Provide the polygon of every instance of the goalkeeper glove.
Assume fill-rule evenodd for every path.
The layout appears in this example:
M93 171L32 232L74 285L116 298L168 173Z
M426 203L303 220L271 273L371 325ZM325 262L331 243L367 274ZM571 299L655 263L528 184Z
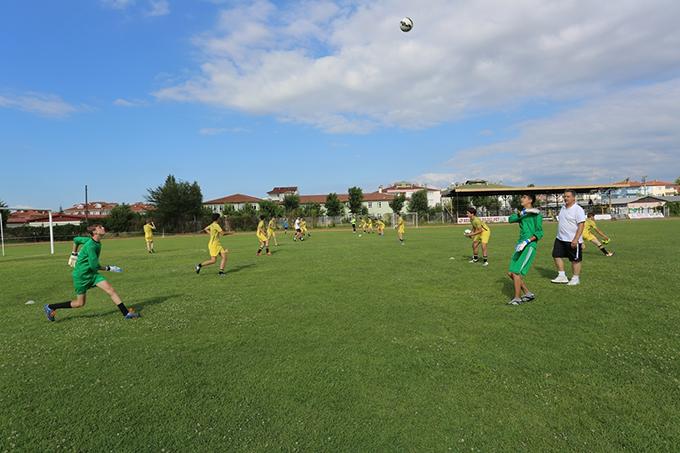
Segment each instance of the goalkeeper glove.
M520 216L524 216L528 214L538 214L540 213L539 209L535 208L528 208L530 209L523 208L520 213Z
M106 266L106 268L107 271L115 272L119 273L123 271L122 270L120 267L113 265Z
M515 252L522 252L531 241L527 239L527 240L522 241L517 244L515 250Z
M74 267L77 261L78 253L76 252L72 252L68 260L68 266L73 267Z
M608 238L604 240L601 242L605 245L609 244L610 242L610 238Z

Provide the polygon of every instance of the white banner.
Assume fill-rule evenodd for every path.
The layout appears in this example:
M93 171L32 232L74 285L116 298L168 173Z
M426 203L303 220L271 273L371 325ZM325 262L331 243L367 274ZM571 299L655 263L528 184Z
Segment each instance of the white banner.
M651 213L629 213L628 215L629 219L649 219L660 218L664 218L664 217L663 213L659 212L655 212Z
M478 217L486 223L508 223L509 216L484 216ZM467 217L459 217L457 221L458 224L470 224L470 219Z
M594 217L595 220L611 220L612 218L613 217L609 214L596 214Z

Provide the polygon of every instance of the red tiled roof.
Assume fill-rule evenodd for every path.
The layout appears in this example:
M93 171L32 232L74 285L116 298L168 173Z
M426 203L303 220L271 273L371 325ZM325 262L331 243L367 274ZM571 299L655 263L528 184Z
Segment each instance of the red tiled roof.
M216 199L203 202L204 205L221 204L229 204L252 203L259 203L262 199L242 194L234 194Z
M274 187L272 191L266 193L271 194L279 194L293 192L297 192L299 187L295 186L290 186L292 187Z
M119 205L117 203L113 203L98 201L94 201L87 204L87 211L96 210L110 210ZM85 203L78 203L69 208L68 208L63 211L67 213L75 211L81 211L85 209Z
M133 212L138 213L142 213L155 210L157 208L152 204L141 202L137 202L130 205L130 208Z
M383 191L393 191L395 192L416 190L422 190L424 189L430 191L440 191L438 189L422 186L415 184L410 184L406 183L402 184L397 183L390 186L384 188Z
M47 211L38 210L34 210L26 210L11 212L7 220L7 223L16 224L20 224L27 223L34 220L32 219L43 217L47 215Z
M631 187L638 187L645 186L649 187L654 186L669 186L673 187L677 185L673 182L671 182L656 180L650 180L645 182L637 181L627 181L623 180L623 181L612 183L615 185L619 185Z
M378 201L392 201L396 195L391 193L370 192L372 193L363 193L363 201L367 201L371 202Z
M327 197L327 195L300 195L300 204L309 204L316 203L325 204ZM340 202L347 202L349 198L348 194L336 194Z

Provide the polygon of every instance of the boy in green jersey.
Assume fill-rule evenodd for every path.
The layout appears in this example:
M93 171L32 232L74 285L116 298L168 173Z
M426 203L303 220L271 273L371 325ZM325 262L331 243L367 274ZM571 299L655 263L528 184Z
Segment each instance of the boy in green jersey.
M86 304L86 294L88 289L97 286L108 294L121 312L125 319L134 319L140 317L132 308L128 310L112 286L98 271L103 270L115 272L123 272L118 266L101 266L98 261L101 250L101 239L106 232L101 223L87 228L92 237L74 237L72 257L77 257L72 275L76 296L76 300L44 305L44 311L49 321L55 321L56 309L81 308ZM77 248L82 247L79 253Z
M535 201L535 194L524 194L519 198L523 209L518 213L512 214L509 218L509 223L519 223L520 231L519 239L515 247L515 251L511 259L508 275L513 281L514 285L514 298L508 303L511 305L517 305L534 300L535 296L528 288L523 279L527 274L535 258L537 246L537 242L543 237L542 217L538 209L532 208Z

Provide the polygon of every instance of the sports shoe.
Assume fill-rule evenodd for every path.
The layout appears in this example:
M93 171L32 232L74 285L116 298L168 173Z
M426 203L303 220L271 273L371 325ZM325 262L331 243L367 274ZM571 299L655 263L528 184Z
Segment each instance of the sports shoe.
M133 319L137 319L140 317L139 313L135 312L131 307L128 312L124 317L124 319L128 320Z
M614 252L610 252L605 256L610 257L614 255Z
M220 278L221 276L221 278L226 276L226 273L223 271L219 271L218 274Z
M44 307L44 311L48 320L54 322L55 320L55 310L50 309L48 304L45 304Z
M534 300L535 298L535 294L530 292L528 292L521 297L522 302L529 302Z
M200 263L195 266L195 270L196 274L199 274L201 269Z
M565 276L567 275L558 275L557 277L551 280L552 283L556 283L561 284L569 283L569 279Z
M490 264L488 262L484 262L482 265L484 267L486 267Z
M567 284L567 286L575 286L580 284L580 279L578 278L572 278Z
M480 260L471 259L470 261L469 259L469 263L476 263Z
M508 301L508 305L521 305L523 302L524 301L520 298L513 298L509 303Z

